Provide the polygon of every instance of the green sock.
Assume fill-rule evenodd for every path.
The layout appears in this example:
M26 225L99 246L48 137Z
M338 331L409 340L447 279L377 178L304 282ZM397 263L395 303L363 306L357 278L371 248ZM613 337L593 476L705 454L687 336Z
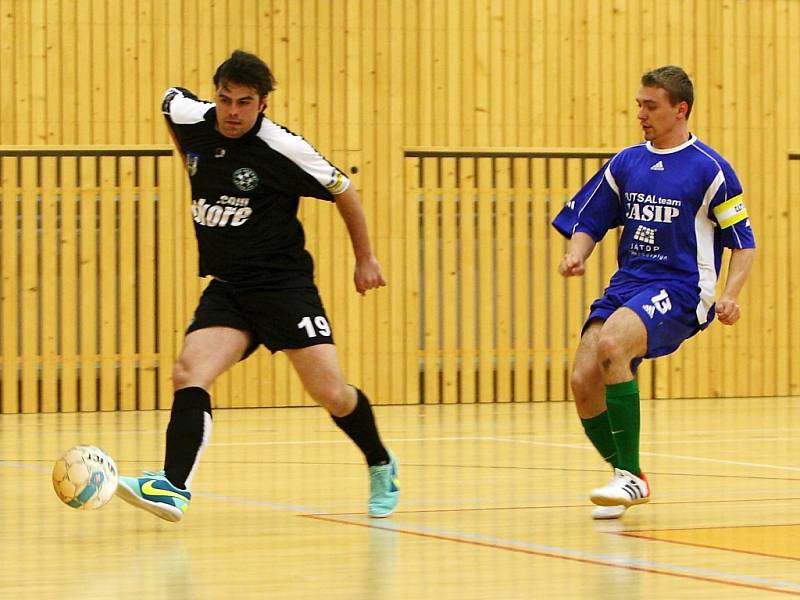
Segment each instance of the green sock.
M586 419L581 418L581 422L587 436L593 445L603 458L614 467L618 467L618 461L619 457L615 441L612 434L607 410L593 417Z
M634 379L629 381L605 386L607 410L612 434L618 450L617 468L623 469L637 476L641 475L639 459L640 414L638 385Z

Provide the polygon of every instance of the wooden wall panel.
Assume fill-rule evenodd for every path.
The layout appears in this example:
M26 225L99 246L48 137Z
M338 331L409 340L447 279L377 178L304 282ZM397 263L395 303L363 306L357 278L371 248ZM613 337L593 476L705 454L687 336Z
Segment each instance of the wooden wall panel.
M14 223L13 227L4 226L0 232L2 255L0 259L0 268L2 272L2 304L0 308L1 327L0 332L0 346L2 350L2 397L0 403L0 410L4 413L19 413L19 367L18 358L21 352L18 345L19 327L19 320L17 312L19 307L18 295L20 286L18 228L16 224L18 219L20 194L16 160L0 156L0 195L0 213L2 217L2 223Z
M237 46L257 52L270 64L279 85L269 100L268 116L303 134L351 177L363 196L374 245L391 287L358 298L351 285L353 260L345 230L331 205L307 201L302 209L322 293L334 326L347 376L382 404L419 401L420 353L417 251L419 191L401 151L410 147L561 147L618 149L639 139L634 98L640 73L663 63L680 63L696 81L697 99L691 129L729 158L741 176L760 247L752 279L741 299L746 318L733 329L715 325L674 356L644 367L656 397L796 394L800 332L784 325L797 305L795 279L783 275L795 235L788 147L800 140L799 42L800 4L794 0L677 0L668 4L644 1L478 0L216 0L129 0L0 0L0 145L75 145L166 144L168 140L158 106L164 88L178 83L207 98L212 96L211 77L216 66ZM158 203L158 220L168 219L158 243L171 243L168 281L159 269L159 297L143 292L139 299L170 318L136 344L140 353L173 357L204 283L195 278L196 258L185 177L178 162L158 175L171 186L157 188L173 204ZM218 406L293 405L309 403L285 360L261 353L222 379L214 397ZM521 345L514 326L502 325L501 389L521 386L522 374L509 375L516 353L528 349L534 374L548 364L547 338L574 324L578 292L567 286L567 313L534 304L529 312L531 340ZM461 308L478 311L490 295L479 284L495 260L512 257L513 271L499 272L501 288L518 279L517 205L511 202L498 223L516 236L496 253L474 246L478 299L473 307L459 298ZM130 342L76 331L82 345L73 349L61 338L58 352L76 361L60 375L71 378L94 360L94 351L130 352ZM553 256L541 257L534 251L546 225L536 201L541 168L533 164L530 171L533 285L555 285ZM75 237L64 228L62 248L90 262L59 256L61 268L73 268L88 286L103 242ZM493 187L481 180L481 165L473 165L474 185L460 180L449 188L462 210L464 194L471 189L477 229L489 227L497 215L486 211ZM141 406L168 406L170 364L158 364L134 385ZM61 405L89 409L101 406L113 389L130 389L130 372L100 394L70 379ZM489 323L476 312L474 338L458 338L474 347L475 364L489 365ZM496 400L495 382L477 376L472 396L469 369L457 375L465 399ZM97 310L101 320L131 313L131 306L97 305L79 294L71 301L75 311ZM77 203L64 205L66 218L111 218L82 212L95 190L76 180ZM32 211L6 201L20 182L4 173L3 216ZM580 289L582 303L597 286L595 271ZM572 192L580 176L569 173L559 194ZM17 246L2 258L6 270L16 268ZM500 188L520 197L518 181L507 179ZM17 407L17 392L5 385L1 396ZM614 253L603 250L594 259L606 269ZM53 218L47 201L36 209L43 220ZM26 289L3 272L7 290ZM531 398L542 399L537 376L533 376ZM75 159L84 174L95 167L84 159ZM515 287L513 295L515 311L525 296ZM3 335L4 356L15 345ZM29 386L32 371L19 362ZM16 369L4 361L4 377ZM492 315L506 323L514 314ZM452 357L448 355L448 382L452 376ZM52 342L36 351L54 352ZM4 249L13 241L5 231ZM115 259L130 264L130 254ZM751 360L741 361L743 347Z

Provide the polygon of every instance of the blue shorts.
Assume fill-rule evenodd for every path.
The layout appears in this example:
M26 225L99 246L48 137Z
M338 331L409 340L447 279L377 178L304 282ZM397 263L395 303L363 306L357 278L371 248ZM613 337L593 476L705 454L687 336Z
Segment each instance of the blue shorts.
M643 322L647 330L647 352L644 358L654 358L672 353L687 339L708 326L713 318L715 311L709 310L706 322L701 325L698 321L697 312L700 299L698 292L681 285L654 282L646 284L636 283L626 283L609 286L601 297L592 304L584 328L595 319L607 320L617 309L623 306L635 312Z

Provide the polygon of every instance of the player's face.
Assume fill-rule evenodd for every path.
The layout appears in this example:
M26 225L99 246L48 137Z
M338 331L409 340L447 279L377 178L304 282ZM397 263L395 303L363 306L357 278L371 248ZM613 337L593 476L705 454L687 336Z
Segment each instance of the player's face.
M676 106L671 104L666 90L659 87L641 87L637 94L636 100L639 107L638 116L643 130L644 138L658 148L667 148L676 146L688 139L686 115L689 105L685 102L679 102Z
M216 91L215 97L217 126L218 131L227 137L238 138L245 134L254 126L259 114L266 106L265 97L259 97L256 89L252 87L229 82L219 87Z

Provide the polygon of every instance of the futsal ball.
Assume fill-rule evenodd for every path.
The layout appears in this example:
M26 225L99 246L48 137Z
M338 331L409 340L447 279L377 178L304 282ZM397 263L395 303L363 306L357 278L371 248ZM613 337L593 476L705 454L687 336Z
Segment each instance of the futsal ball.
M115 463L107 454L97 447L85 445L80 445L69 449L57 460L53 468L52 479L56 494L64 503L73 508L81 510L97 509L106 504L115 493L118 483L118 475Z

